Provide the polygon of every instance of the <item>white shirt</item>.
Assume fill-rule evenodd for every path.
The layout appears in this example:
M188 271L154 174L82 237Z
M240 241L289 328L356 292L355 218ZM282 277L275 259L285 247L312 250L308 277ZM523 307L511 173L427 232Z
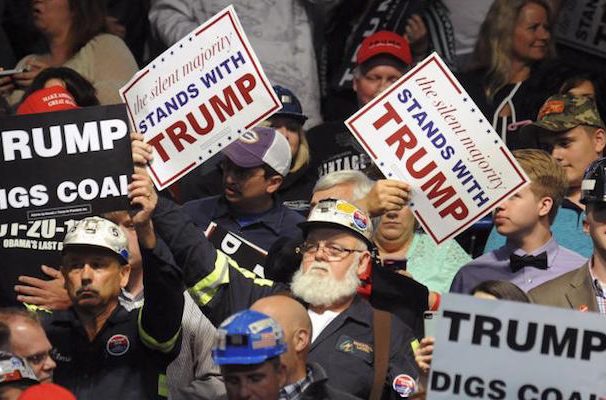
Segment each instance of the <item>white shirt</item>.
M312 323L312 343L320 334L340 313L338 312L327 310L320 314L308 309L308 313Z

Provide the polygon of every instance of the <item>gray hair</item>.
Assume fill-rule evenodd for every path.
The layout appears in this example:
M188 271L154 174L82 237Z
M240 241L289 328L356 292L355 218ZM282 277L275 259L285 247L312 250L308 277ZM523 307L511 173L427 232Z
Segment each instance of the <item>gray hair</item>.
M338 185L349 183L353 184L352 199L341 199L350 202L355 202L365 197L371 190L375 183L375 182L362 172L357 170L343 170L341 171L335 171L322 176L318 180L315 185L312 192L314 193L317 191L326 190ZM371 218L373 229L373 235L379 225L381 216Z
M325 190L341 184L349 183L353 184L353 199L342 199L350 202L360 200L368 194L372 188L375 182L369 178L363 173L361 171L353 170L343 170L329 173L320 177L313 188L313 192Z

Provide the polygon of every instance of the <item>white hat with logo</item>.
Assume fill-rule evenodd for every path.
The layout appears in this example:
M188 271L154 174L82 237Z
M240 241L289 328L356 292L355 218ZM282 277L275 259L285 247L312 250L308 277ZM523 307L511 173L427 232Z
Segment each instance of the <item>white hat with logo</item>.
M367 214L354 205L343 200L331 199L324 199L319 202L311 211L307 220L297 225L302 229L306 235L311 228L322 227L342 229L344 228L357 236L370 246L372 246L372 239L373 229L371 221Z
M77 222L67 233L63 242L63 251L68 248L76 246L89 246L107 249L116 254L124 264L128 263L129 254L128 249L128 241L126 236L119 226L109 220L99 217L89 217Z

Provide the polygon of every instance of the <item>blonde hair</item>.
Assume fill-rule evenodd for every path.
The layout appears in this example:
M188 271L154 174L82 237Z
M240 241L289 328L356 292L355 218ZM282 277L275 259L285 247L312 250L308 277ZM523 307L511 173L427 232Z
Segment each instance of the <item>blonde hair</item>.
M550 224L553 223L559 207L562 203L568 190L568 180L565 172L558 162L550 155L546 152L542 150L530 149L512 151L514 156L531 181L530 188L534 195L538 198L548 197L553 200L553 205L548 215Z
M298 151L296 156L293 161L290 171L291 174L299 170L309 164L310 160L310 150L309 146L304 129L301 127L299 131L299 137L300 141Z
M496 93L509 83L509 75L511 68L511 58L515 25L521 9L527 4L534 3L544 8L547 12L549 25L551 26L554 18L550 4L544 0L495 0L492 4L484 21L481 26L474 51L474 60L472 65L474 69L487 69L484 78L484 88L486 97L491 101ZM552 57L555 53L554 40L550 40L548 44L548 53L546 58Z

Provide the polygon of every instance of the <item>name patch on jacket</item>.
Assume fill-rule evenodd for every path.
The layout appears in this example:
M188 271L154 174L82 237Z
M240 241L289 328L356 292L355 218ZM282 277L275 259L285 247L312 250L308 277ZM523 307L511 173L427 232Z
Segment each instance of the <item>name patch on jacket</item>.
M336 349L341 352L350 354L357 357L362 359L370 363L373 359L373 348L370 344L358 341L346 335L341 335L338 339Z

